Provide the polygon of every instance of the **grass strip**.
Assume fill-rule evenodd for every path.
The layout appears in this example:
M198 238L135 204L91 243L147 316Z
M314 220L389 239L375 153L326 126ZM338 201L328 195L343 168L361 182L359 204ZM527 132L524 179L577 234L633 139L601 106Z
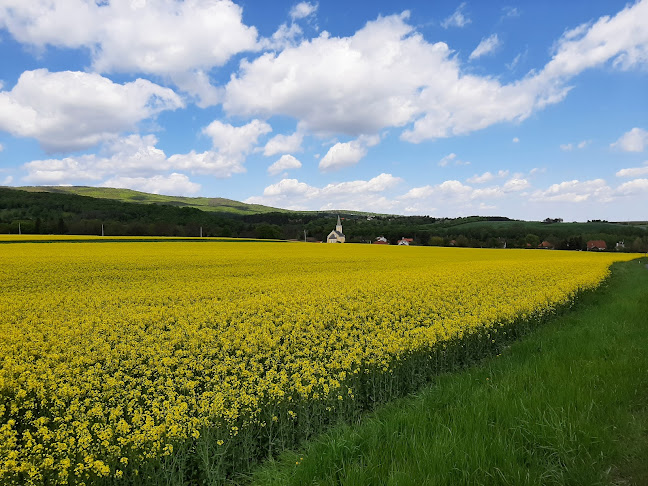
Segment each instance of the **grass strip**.
M250 481L255 485L431 485L442 484L555 485L648 484L648 291L648 270L645 259L614 265L611 278L598 290L582 296L573 310L554 319L520 341L503 350L501 354L462 371L440 375L432 384L415 395L394 401L352 425L339 425L308 443L301 450L284 452L277 460L271 459L253 473Z

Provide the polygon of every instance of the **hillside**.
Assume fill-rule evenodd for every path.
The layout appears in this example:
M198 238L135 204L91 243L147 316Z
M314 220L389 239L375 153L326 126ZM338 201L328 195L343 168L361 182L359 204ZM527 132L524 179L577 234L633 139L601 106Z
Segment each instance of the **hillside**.
M193 197L173 196L146 193L128 189L81 186L24 186L14 188L30 192L44 192L64 194L72 194L96 198L107 199L123 202L146 204L163 204L181 207L188 207L213 212L239 214L255 214L273 212L283 212L287 210L260 205L243 203L238 201L222 198Z
M221 198L194 198L157 195L122 189L83 187L46 187L0 188L0 233L92 235L101 235L103 229L106 236L168 236L191 237L202 236L303 240L305 235L313 241L323 241L334 227L338 214L342 219L348 243L369 243L381 235L393 244L403 237L413 238L416 245L477 247L537 248L541 241L547 241L556 249L585 250L587 240L604 240L608 249L616 249L621 242L625 251L648 251L648 232L644 222L620 223L597 221L582 223L522 221L496 216L491 217L477 216L454 218L437 218L426 216L404 216L345 211L292 211L248 204Z

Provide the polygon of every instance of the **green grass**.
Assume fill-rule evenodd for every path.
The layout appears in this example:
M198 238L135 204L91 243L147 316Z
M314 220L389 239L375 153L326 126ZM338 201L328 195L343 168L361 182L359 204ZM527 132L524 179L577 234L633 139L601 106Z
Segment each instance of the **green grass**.
M339 425L305 445L302 450L286 452L255 471L250 482L255 485L433 485L440 484L547 485L648 484L648 293L648 259L613 266L613 275L601 289L581 297L575 309L556 318L493 357L465 370L439 376L434 383L415 395L390 403L353 425Z

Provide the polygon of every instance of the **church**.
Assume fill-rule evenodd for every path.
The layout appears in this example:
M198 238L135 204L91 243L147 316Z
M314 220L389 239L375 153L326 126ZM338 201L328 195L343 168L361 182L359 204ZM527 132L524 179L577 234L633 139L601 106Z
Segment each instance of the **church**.
M335 230L331 231L327 238L327 243L345 243L345 236L342 231L342 226L339 215L338 217L336 228Z

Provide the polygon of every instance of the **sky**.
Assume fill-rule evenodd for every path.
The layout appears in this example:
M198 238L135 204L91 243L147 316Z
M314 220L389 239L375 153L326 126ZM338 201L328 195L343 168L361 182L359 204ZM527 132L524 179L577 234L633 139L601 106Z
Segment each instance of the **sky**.
M220 197L296 210L353 210L441 217L479 215L538 220L550 217L573 221L604 219L612 221L648 220L648 0L629 2L611 0L529 1L329 1L311 2L243 0L0 0L0 186L73 185L119 187L170 195Z

